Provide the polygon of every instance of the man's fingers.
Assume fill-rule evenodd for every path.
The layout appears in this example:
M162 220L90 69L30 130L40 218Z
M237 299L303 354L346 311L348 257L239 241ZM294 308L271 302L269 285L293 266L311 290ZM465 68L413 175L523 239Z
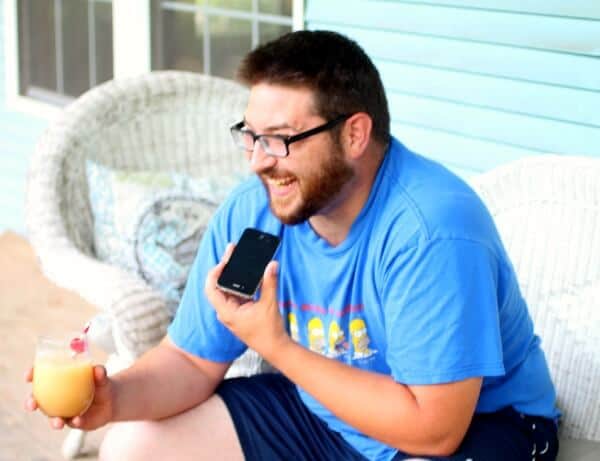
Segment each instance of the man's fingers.
M205 292L208 296L209 291L214 290L217 285L217 281L225 265L229 259L235 247L232 243L229 243L226 248L224 253L221 258L221 259L217 265L207 273L207 277L205 283Z
M30 367L25 373L24 378L26 381L27 382L32 382L33 378L33 367Z
M107 373L105 367L101 365L97 365L95 366L94 367L94 376L95 384L97 385L101 385L105 384L107 377Z
M217 287L218 280L226 264L229 260L235 248L235 244L229 243L219 264L208 273L206 281L205 290L207 297L216 311L217 317L224 325L228 326L230 318L244 301L242 299L223 291Z
M30 411L34 411L37 410L38 406L37 402L36 401L33 397L34 396L30 396L26 399L25 404L25 408Z
M50 424L53 429L60 429L64 428L65 424L64 420L62 418L54 417L52 418L50 418Z
M221 258L221 262L226 263L228 262L234 249L235 249L235 245L232 243L228 243L228 244L226 247L223 257Z
M210 302L214 304L215 301L214 296L221 292L217 290L217 282L220 275L222 271L222 263L221 263L212 269L208 271L207 276L205 282L204 291L206 295Z

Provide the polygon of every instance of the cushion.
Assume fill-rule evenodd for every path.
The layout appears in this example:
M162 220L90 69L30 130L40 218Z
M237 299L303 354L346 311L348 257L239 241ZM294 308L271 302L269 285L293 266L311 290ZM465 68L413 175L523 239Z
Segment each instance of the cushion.
M164 296L172 313L178 306L187 276L206 226L217 206L242 179L242 175L232 175L215 178L196 178L173 172L131 171L112 169L88 160L86 167L90 203L94 221L94 247L98 259L136 273Z
M559 451L557 461L595 461L600 460L600 442L596 442L587 440L565 439L559 439Z

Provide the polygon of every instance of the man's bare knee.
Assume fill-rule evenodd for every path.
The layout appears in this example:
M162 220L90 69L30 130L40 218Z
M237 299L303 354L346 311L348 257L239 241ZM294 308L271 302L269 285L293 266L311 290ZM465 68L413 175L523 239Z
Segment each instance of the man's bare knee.
M138 422L131 422L117 423L110 427L105 436L100 447L99 456L99 461L109 461L128 460L133 461L145 459L149 459L146 455L152 452L152 446L156 441L159 431L157 427L160 423L142 421Z
M151 421L116 423L109 429L101 446L99 458L102 461L125 460L129 461L144 460L144 461L170 459L202 461L216 459L237 461L243 459L242 450L230 416L225 405L219 396L214 395L203 404L175 416L158 421Z

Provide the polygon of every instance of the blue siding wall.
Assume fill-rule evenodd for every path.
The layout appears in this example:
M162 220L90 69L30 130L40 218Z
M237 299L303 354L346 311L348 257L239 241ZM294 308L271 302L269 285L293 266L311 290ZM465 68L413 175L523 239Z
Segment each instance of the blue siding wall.
M307 0L307 28L336 30L354 39L364 47L378 67L387 90L392 118L392 132L411 148L441 161L462 175L467 176L519 157L542 153L576 154L600 157L600 2L585 0L458 0L398 1L360 0Z
M496 165L524 156L548 152L600 156L600 2L585 0L412 0L306 0L306 28L336 30L358 41L374 60L382 75L388 94L392 116L392 132L411 148L438 160L464 176L490 169ZM23 205L27 165L36 141L47 124L44 120L7 110L5 105L4 0L0 0L0 232L9 229L24 232Z
M5 94L6 66L4 45L5 41L4 1L0 0L0 233L8 229L23 233L24 229L23 207L27 167L29 158L36 142L47 122L38 118L28 116L6 109Z

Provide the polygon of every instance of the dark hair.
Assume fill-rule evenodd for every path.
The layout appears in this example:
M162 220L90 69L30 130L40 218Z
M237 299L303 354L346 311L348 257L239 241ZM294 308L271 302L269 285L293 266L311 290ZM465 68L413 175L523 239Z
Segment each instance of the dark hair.
M304 86L314 91L317 113L327 120L331 120L340 115L358 112L365 112L371 117L373 124L373 138L385 145L389 142L390 120L386 96L378 71L368 56L356 42L340 34L329 31L296 31L284 35L253 50L243 59L238 70L238 78L244 83L250 86L263 82L292 86Z

